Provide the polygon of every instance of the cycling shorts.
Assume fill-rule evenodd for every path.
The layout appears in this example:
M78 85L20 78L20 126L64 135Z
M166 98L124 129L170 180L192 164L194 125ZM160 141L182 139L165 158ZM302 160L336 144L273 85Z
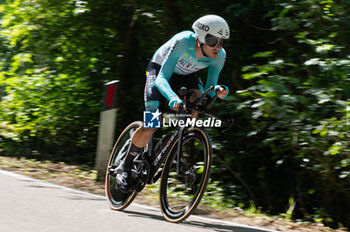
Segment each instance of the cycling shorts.
M150 111L154 111L158 109L162 112L169 109L165 105L166 99L159 91L155 84L156 79L161 68L161 65L160 65L151 61L148 65L146 75L146 82L144 91L144 95L145 109ZM185 87L188 89L200 89L199 85L203 86L202 81L196 73L192 73L188 75L179 75L174 73L170 78L169 83L172 89L176 94L181 87Z

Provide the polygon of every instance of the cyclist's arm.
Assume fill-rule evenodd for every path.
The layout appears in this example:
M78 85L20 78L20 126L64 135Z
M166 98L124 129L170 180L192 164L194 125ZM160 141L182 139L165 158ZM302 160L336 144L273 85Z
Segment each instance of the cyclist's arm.
M205 89L207 89L211 86L216 86L218 82L219 76L220 73L223 67L225 62L226 54L224 50L221 50L214 62L208 67L208 73ZM215 96L215 92L213 91L209 93L210 98Z
M178 99L178 96L172 90L169 83L169 80L175 69L176 64L181 54L184 50L186 46L186 41L183 39L179 40L173 39L175 40L171 41L171 46L169 50L168 54L163 63L155 82L156 86L164 97L168 100L171 101L174 99Z

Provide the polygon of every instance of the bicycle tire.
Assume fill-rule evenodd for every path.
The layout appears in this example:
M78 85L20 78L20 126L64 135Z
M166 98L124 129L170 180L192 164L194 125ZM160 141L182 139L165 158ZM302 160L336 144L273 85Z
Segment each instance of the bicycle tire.
M142 126L142 121L135 121L127 126L120 135L117 140L115 144L111 153L107 167L105 182L105 194L109 205L111 209L120 211L128 207L135 198L137 194L136 190L127 193L123 193L122 191L116 189L115 186L116 179L109 174L109 167L113 166L116 167L119 163L125 156L131 141L131 138L136 129Z
M185 174L179 176L176 172L176 163L178 138L171 148L163 169L160 184L160 200L162 213L165 219L170 222L177 223L182 221L189 217L198 205L205 191L209 178L212 159L212 149L209 137L206 131L200 128L190 128L183 134L182 159L186 158L190 160L181 161L179 162L184 162L182 166ZM194 151L188 151L187 144L188 144L189 149ZM186 181L186 174L189 177ZM193 175L196 176L193 181ZM201 144L203 148L199 148ZM189 202L185 202L187 198ZM194 193L192 197L191 192Z

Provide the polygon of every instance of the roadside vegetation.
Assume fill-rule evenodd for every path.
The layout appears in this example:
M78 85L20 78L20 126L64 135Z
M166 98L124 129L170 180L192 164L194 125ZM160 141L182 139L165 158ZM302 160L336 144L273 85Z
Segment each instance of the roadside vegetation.
M221 117L234 119L234 125L228 133L220 133L214 129L209 131L214 147L212 182L204 202L223 209L237 208L239 212L262 212L268 215L275 215L301 223L320 223L335 229L350 226L350 50L348 38L350 38L350 0L251 0L247 1L207 0L161 0L157 1L131 0L62 0L58 1L36 0L0 0L0 155L10 161L10 157L27 157L28 159L14 159L21 164L10 170L22 169L25 174L60 180L66 175L64 179L83 188L95 188L94 179L95 173L90 167L94 167L99 117L103 95L103 84L115 79L120 80L116 135L132 121L142 119L145 69L155 50L177 32L190 29L194 20L206 14L218 14L227 20L231 29L231 38L225 45L227 56L225 66L220 77L220 82L230 87L230 96L216 104L213 109ZM199 73L205 83L206 72Z

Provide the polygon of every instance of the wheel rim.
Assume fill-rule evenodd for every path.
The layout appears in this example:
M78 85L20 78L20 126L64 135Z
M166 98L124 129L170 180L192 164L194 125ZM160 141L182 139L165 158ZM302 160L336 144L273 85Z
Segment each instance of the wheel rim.
M174 149L170 157L172 163L168 173L163 173L162 180L166 183L162 183L161 188L162 193L161 196L162 209L167 219L167 220L176 222L185 219L188 215L198 204L205 189L209 173L210 163L208 159L208 151L207 149L208 145L202 135L194 132L193 135L186 139L184 139L182 149L183 153L181 161L181 171L182 175L179 176L176 171L176 157L177 149Z
M106 180L106 195L109 203L112 209L120 210L128 206L128 202L133 200L134 196L136 196L136 191L127 193L124 193L116 189L115 190L116 181L115 177L109 174L107 169ZM126 128L122 133L115 145L112 152L108 165L108 167L117 167L120 162L125 156L131 141L131 138L133 134L140 125L141 124L135 123L128 128Z

